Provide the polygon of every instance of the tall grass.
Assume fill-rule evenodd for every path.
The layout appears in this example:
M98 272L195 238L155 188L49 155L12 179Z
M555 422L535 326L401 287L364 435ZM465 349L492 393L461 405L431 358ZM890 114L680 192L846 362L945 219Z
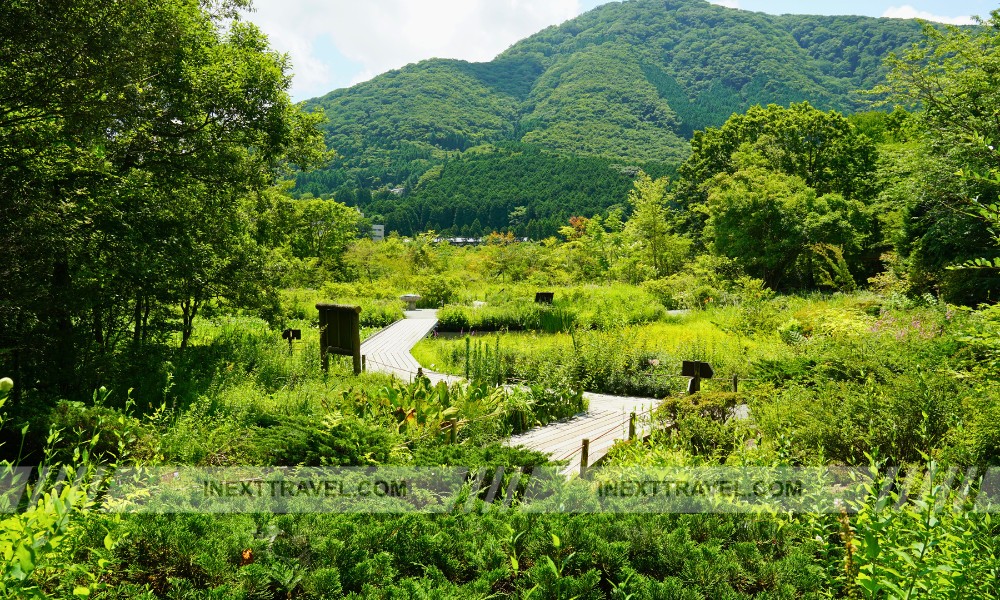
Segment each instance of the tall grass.
M473 336L468 353L464 339L429 338L420 342L412 351L421 363L452 374L464 375L467 354L471 376L495 381L522 380L532 382L561 378L590 391L620 394L661 397L682 391L688 380L679 377L682 360L697 360L711 363L721 380L702 382L705 389L729 387L730 383L721 379L735 374L742 378L750 377L755 361L793 355L794 351L775 334L759 337L740 336L725 331L715 322L723 315L722 311L700 311L661 322L601 330L571 329L569 333L548 334L532 333L486 334Z

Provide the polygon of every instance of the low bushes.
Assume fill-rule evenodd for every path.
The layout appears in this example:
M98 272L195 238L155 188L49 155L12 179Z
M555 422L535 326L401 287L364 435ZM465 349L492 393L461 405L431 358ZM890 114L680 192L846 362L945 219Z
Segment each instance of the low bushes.
M551 333L568 330L577 321L577 312L571 309L525 301L520 301L497 306L468 307L462 306L447 306L438 311L438 330L448 332L489 331L542 331Z
M480 296L487 303L481 307L458 304L444 306L439 312L439 331L536 331L549 333L566 332L574 328L607 330L629 325L661 321L667 316L666 310L656 297L639 287L618 284L607 286L583 286L559 289L552 305L533 302L537 287L512 285Z

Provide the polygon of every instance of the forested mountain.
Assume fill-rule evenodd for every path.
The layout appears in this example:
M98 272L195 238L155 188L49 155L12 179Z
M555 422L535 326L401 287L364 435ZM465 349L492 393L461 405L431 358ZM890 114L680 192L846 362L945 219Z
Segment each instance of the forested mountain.
M546 29L516 44L488 64L436 59L421 62L306 102L306 108L325 112L328 142L341 156L328 169L298 176L296 193L319 196L330 194L365 206L372 192L402 187L405 193L395 201L405 206L423 173L473 147L515 141L552 151L557 157L596 156L624 163L678 165L690 152L687 140L695 130L721 125L730 115L756 104L808 102L821 109L851 112L866 106L856 90L869 88L884 79L883 57L920 39L920 25L914 21L860 17L776 16L720 7L701 0L634 0L608 3L563 24ZM489 177L490 170L482 168L486 155L469 162L480 169L468 177ZM573 169L571 162L551 164L553 169ZM451 225L433 220L426 224L441 229ZM606 198L603 205L622 201Z
M639 167L596 156L562 156L525 144L510 142L488 148L471 151L428 170L419 180L410 194L402 199L389 192L376 193L370 202L359 202L347 192L343 198L365 206L366 215L384 223L389 231L418 232L433 229L461 236L477 236L486 231L509 229L517 235L540 239L554 235L573 215L591 215L606 212L611 206L623 204ZM649 172L655 174L673 174L658 165L642 165Z

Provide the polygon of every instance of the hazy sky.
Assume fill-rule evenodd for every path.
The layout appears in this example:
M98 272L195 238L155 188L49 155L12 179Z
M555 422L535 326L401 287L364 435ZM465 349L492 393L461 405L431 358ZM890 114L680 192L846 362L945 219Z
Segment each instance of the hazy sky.
M273 47L290 55L295 75L291 94L296 101L324 94L331 90L359 83L386 71L432 57L488 61L517 41L551 25L559 24L601 4L608 0L255 0L256 11L248 16L268 34ZM998 4L981 0L875 0L806 1L782 0L713 0L717 4L741 9L771 13L846 14L908 18L916 17L950 23L970 23L972 15L987 16Z

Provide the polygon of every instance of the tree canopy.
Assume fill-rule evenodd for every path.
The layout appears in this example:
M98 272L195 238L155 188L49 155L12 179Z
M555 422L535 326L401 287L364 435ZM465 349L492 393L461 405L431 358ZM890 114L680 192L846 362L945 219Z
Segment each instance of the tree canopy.
M97 359L130 333L138 342L177 323L186 342L199 309L210 298L225 298L238 304L260 300L252 285L262 279L262 250L256 236L263 191L294 164L307 169L327 157L315 116L303 114L288 100L288 59L272 51L258 28L237 18L240 1L199 3L181 0L110 3L91 0L59 0L43 3L15 1L0 9L0 243L0 318L5 324L0 339L4 358L25 369L38 362L83 363Z
M909 143L896 150L897 161L919 164L908 179L916 192L899 199L905 225L897 247L909 263L910 275L929 288L939 288L956 301L973 302L997 299L996 290L1000 289L1000 211L997 207L1000 190L1000 121L1000 94L995 83L1000 65L1000 11L995 11L979 29L925 27L925 40L893 59L887 85L878 89L899 102L920 107L914 117L919 127L909 138Z

